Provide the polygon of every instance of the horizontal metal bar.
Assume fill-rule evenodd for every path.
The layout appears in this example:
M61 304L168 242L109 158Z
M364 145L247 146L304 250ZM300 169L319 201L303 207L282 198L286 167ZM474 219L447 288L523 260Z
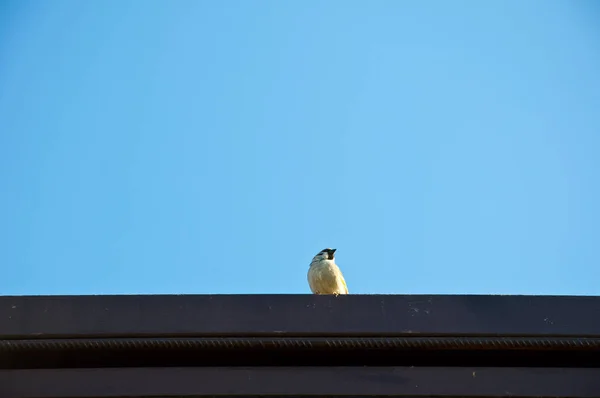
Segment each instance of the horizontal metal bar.
M326 351L331 352L351 350L355 352L361 350L414 350L418 351L431 350L451 350L522 351L526 350L539 351L596 351L600 350L600 338L579 338L561 337L555 338L533 337L385 337L352 338L340 337L317 338L313 337L278 338L264 337L253 337L247 338L228 337L224 338L139 338L77 339L54 339L0 340L0 353L17 353L25 351L68 351L95 352L105 350L123 350L127 351L144 350L167 350L171 351L186 350L232 351L239 350L281 350Z
M587 338L443 337L422 338L418 337L362 338L330 337L324 338L306 337L284 338L258 337L232 338L136 338L0 340L0 369L30 369L134 367L263 366L463 366L571 367L599 367L600 338Z
M162 336L166 337L235 336L446 336L562 336L600 337L600 297L568 296L417 295L413 296L393 295L353 295L337 296L297 295L153 295L145 296L0 296L0 338L101 337L121 337Z
M423 368L349 367L225 368L165 368L22 370L0 370L0 396L7 398L35 397L40 398L70 398L90 396L99 398L118 397L147 397L154 396L169 397L221 395L242 395L246 396L269 395L316 395L425 397L429 396L446 397L493 397L506 396L529 397L600 397L600 369L559 368L555 369L507 368Z

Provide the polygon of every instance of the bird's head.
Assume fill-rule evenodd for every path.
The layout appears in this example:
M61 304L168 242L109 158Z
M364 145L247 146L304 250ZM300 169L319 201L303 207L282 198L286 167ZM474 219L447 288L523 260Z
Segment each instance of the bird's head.
M316 262L326 260L334 260L334 254L336 250L337 249L326 248L321 251L313 258L312 262Z

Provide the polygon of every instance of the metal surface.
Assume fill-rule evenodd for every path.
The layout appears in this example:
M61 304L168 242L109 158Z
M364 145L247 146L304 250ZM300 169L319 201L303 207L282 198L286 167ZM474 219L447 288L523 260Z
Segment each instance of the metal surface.
M90 396L99 398L118 397L150 397L154 396L173 397L212 395L234 395L253 396L266 394L281 395L319 395L425 397L429 396L446 397L494 397L505 396L528 397L600 397L600 369L588 369L566 368L561 369L509 368L451 368L363 367L217 368L150 368L51 370L22 370L0 371L0 396L4 398L70 398Z
M317 396L480 397L600 397L600 297L498 296L428 296L352 295L344 296L280 295L154 296L70 296L0 297L0 398L83 398L238 396Z
M327 296L303 295L154 295L150 296L0 296L0 338L103 337L138 337L161 336L169 337L232 336L409 336L565 336L600 337L600 297L542 296L433 296L367 295Z

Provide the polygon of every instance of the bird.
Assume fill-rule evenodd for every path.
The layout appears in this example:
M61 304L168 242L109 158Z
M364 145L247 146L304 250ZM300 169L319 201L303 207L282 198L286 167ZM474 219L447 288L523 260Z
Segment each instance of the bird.
M334 294L336 296L343 294L348 294L348 289L344 278L340 269L335 263L334 253L336 252L336 249L327 248L320 251L312 260L307 274L309 286L313 294L320 295Z

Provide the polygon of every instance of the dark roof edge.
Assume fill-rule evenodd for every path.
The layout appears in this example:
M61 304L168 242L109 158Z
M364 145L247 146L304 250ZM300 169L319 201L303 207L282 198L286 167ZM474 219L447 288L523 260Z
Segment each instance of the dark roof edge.
M342 296L282 295L95 295L91 296L0 296L0 339L144 337L181 337L266 336L277 337L310 336L316 337L337 336L355 337L364 336L493 336L600 337L600 296L521 296L499 295L352 295Z

